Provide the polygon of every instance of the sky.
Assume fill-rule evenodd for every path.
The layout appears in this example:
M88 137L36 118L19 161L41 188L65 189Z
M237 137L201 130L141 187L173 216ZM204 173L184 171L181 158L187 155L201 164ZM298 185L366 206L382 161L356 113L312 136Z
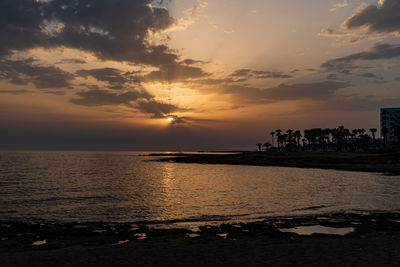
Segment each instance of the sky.
M270 141L269 132L278 129L332 128L342 125L348 128L379 128L379 108L400 107L400 0L302 0L156 0L0 0L0 149L72 149L177 151L254 149L256 143Z

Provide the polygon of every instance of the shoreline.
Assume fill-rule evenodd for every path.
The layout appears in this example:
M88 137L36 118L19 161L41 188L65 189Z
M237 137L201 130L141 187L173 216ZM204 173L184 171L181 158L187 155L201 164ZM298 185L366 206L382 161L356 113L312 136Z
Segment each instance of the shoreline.
M129 223L58 223L0 222L0 253L4 266L99 266L130 266L185 266L189 265L200 266L208 265L219 266L245 265L250 266L272 265L276 266L299 265L317 265L332 266L341 264L361 266L394 265L400 263L400 213L383 212L367 214L350 214L342 213L292 218L272 218L258 222L227 224L215 226L202 226L195 230L178 228L168 229L160 229L144 225L133 225ZM318 233L319 228L336 230L351 229L351 231L341 234ZM287 230L306 228L310 230L309 235L298 234ZM316 233L311 233L316 225Z
M246 153L226 154L150 154L149 156L162 158L156 160L163 162L186 163L209 164L244 165L255 166L290 167L301 168L326 169L349 171L370 172L381 173L389 175L400 175L400 153L355 153L333 152L244 152Z

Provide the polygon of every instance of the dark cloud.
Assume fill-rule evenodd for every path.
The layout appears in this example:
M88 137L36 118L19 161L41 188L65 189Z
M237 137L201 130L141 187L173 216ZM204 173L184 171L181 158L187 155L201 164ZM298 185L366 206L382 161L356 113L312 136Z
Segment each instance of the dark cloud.
M207 79L202 79L187 81L192 85L208 85L210 86L215 85L219 85L229 83L233 83L234 81L234 80L230 78L217 79L209 78L205 78Z
M180 62L181 63L187 65L203 64L207 63L205 62L200 60L186 59Z
M347 88L352 84L346 82L324 81L326 82L310 83L296 84L288 85L282 84L278 86L264 90L263 93L267 98L277 100L287 100L310 99L327 99L340 89Z
M171 113L173 113L181 110L180 108L176 106L171 104L163 103L156 101L153 99L148 100L146 99L142 99L136 102L135 108L139 110L144 113L151 114L153 114L154 119L155 118L163 118L167 116Z
M252 70L248 69L239 69L235 71L229 76L236 77L248 76L251 75Z
M123 84L129 81L129 80L123 73L123 72L117 69L113 68L100 68L102 69L81 70L77 71L77 75L83 77L88 78L86 77L91 76L100 81L107 82L114 85L118 85Z
M327 77L327 79L332 80L337 80L338 79L337 74L329 74Z
M126 105L132 107L132 103L140 98L148 98L152 97L146 92L132 91L121 93L117 93L111 92L104 90L93 90L89 91L85 91L79 92L76 95L82 98L75 98L70 100L70 102L78 105L89 106L95 106L116 105Z
M9 94L18 95L31 93L32 92L27 90L21 89L19 90L0 90L0 94Z
M369 72L365 73L359 74L360 77L371 78L379 80L382 80L383 78L378 76L375 74L371 72Z
M261 79L272 79L279 78L283 79L292 78L292 76L281 72L261 71L254 70L248 69L238 69L231 74L230 77L246 79L252 78Z
M318 100L325 100L335 95L338 90L351 86L351 84L347 82L325 81L323 82L314 83L292 84L290 85L282 84L275 87L265 89L236 85L226 86L221 93L230 95L239 103L269 103L279 101L301 100L305 99Z
M13 51L39 47L64 47L73 48L93 53L100 59L109 60L125 61L156 66L175 63L178 57L164 45L151 45L147 40L149 32L155 32L166 29L175 23L174 19L169 16L169 12L164 8L151 7L151 0L117 0L113 1L105 0L60 0L44 1L22 0L2 0L0 4L0 31L2 38L0 45L0 55L9 54Z
M396 81L400 81L400 77L396 77L395 79Z
M63 63L72 64L84 64L88 63L84 60L80 59L62 59L61 61L56 63L57 64Z
M326 61L320 66L327 71L334 71L347 70L358 69L361 67L354 66L352 63L358 60L369 60L390 59L400 57L400 44L385 44L377 43L368 51L352 54L344 57L333 59Z
M312 68L308 68L306 69L295 69L290 72L290 73L294 74L298 72L319 72L320 70Z
M319 36L334 37L342 37L346 35L346 33L340 32L337 31L333 29L328 27L329 28L325 28L321 30L318 34Z
M150 114L155 118L163 118L167 116L171 113L184 110L172 104L162 103L155 100L153 96L152 96L146 92L134 91L132 90L124 93L112 92L105 90L98 90L94 90L78 92L77 95L81 98L76 98L70 99L70 102L79 105L91 107L104 106L113 106L124 105L133 108L137 109L143 113Z
M201 68L181 65L175 64L170 64L166 65L162 65L159 70L153 71L141 78L143 81L152 82L182 82L187 79L191 79L204 78L210 75L202 70Z
M25 85L29 83L33 83L37 88L64 88L70 86L70 82L73 78L73 75L57 67L51 66L43 66L35 65L35 61L32 59L26 59L24 60L0 60L0 79L7 79L11 83L18 85Z
M66 92L62 91L46 90L41 92L44 92L42 93L53 95L65 95L65 93Z
M381 6L369 5L362 9L358 11L345 21L344 26L345 28L349 29L366 28L369 32L378 33L400 33L400 1L396 0L384 0Z

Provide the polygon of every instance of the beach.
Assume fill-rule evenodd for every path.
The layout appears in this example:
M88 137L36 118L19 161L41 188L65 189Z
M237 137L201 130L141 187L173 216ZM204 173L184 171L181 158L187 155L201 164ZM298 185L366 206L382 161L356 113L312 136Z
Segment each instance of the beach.
M189 266L339 266L397 266L400 262L400 213L350 214L340 213L316 216L287 218L272 218L257 222L246 223L224 224L217 226L202 226L196 230L169 228L171 229L158 229L150 226L125 223L116 224L106 223L63 223L1 222L0 256L2 260L2 266ZM317 232L325 229L339 234L313 233L313 229ZM299 230L301 234L295 234L293 229Z
M333 152L251 152L245 152L243 153L221 154L153 154L153 156L169 156L158 160L180 163L218 164L242 165L265 166L293 167L300 168L333 169L339 170L369 172L384 173L394 175L400 174L400 153L355 153Z
M380 173L395 174L396 160L395 155L336 153L303 153L185 154L142 154L138 152L3 152L1 159L3 165L1 194L0 247L1 266L267 266L398 266L400 262L400 228L399 183L398 176L387 176ZM336 168L336 164L367 166L365 159L370 161L370 172L377 166L382 166L381 173L319 170L322 162L334 164L325 167ZM258 167L269 164L289 164L304 168Z

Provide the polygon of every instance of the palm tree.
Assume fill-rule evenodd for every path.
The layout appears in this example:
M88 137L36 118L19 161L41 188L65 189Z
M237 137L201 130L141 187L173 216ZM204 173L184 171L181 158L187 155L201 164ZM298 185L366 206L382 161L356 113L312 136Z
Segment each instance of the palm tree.
M297 143L297 147L300 148L300 140L302 136L301 132L302 131L298 130L294 132L294 138L296 139Z
M275 132L273 131L270 133L272 142L272 146L274 146L274 140Z
M282 131L281 129L276 129L278 130L275 130L277 138L278 144L278 151L280 147L280 138Z
M373 139L373 143L375 143L375 134L377 131L377 129L375 128L370 128L370 130L372 134Z
M257 143L256 146L257 146L259 151L262 151L262 148L263 144L261 143Z
M267 142L262 145L265 147L265 151L268 152L271 147L271 144L268 142Z
M304 131L304 138L308 141L308 145L312 145L312 149L314 150L314 136L312 130L308 129L307 129L305 130Z
M288 136L287 134L283 134L279 136L279 140L282 146L285 148L287 144L288 140Z
M286 132L288 136L287 139L288 143L287 150L290 151L291 151L292 145L292 140L293 130L289 129L290 130L286 130L288 131Z

